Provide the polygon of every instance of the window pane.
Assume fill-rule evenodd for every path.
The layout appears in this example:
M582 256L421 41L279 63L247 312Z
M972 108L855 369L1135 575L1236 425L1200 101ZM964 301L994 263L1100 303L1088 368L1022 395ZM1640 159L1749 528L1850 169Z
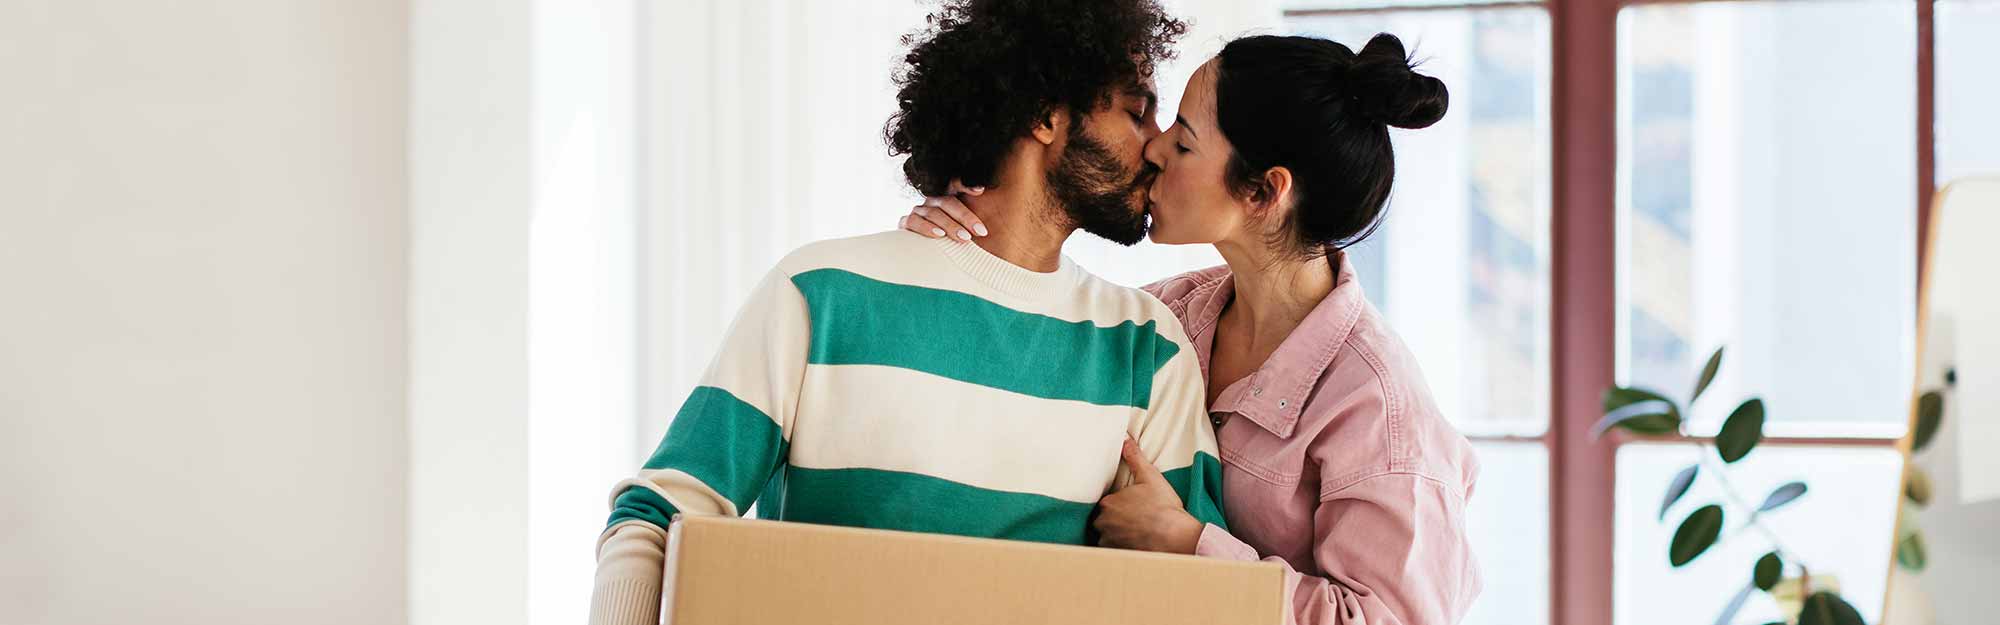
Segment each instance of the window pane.
M1521 0L1284 0L1281 5L1287 11L1334 10L1377 9L1384 8L1429 7L1509 3L1519 3Z
M1550 534L1549 523L1548 463L1546 449L1541 443L1474 443L1482 469L1468 506L1467 531L1481 570L1484 588L1460 625L1532 625L1548 623Z
M2000 3L1989 0L1940 0L1935 6L1936 118L1937 182L1941 185L1960 177L1972 175L2000 175L2000 114L2000 79L1996 79L1993 61L2000 58Z
M1422 64L1421 70L1445 81L1453 103L1444 121L1421 131L1392 131L1399 167L1384 227L1349 252L1371 297L1418 357L1440 405L1461 430L1473 434L1541 434L1547 423L1549 292L1549 33L1547 13L1537 7L1303 17L1289 20L1286 26L1297 32L1330 38L1358 49L1376 32L1396 33Z
M1625 444L1616 455L1615 625L1685 625L1686 623L1711 623L1739 589L1750 581L1755 561L1772 550L1772 541L1759 531L1742 529L1750 506L1756 506L1775 488L1792 480L1807 482L1808 493L1789 505L1761 515L1760 522L1782 540L1790 560L1803 560L1816 580L1833 577L1845 599L1852 603L1867 622L1877 622L1884 593L1897 506L1902 459L1893 447L1762 447L1726 470L1727 478L1746 505L1738 505L1721 488L1716 469L1722 465L1712 453L1687 444ZM1697 508L1715 502L1726 509L1721 541L1687 566L1674 570L1668 560L1668 545L1681 520ZM1661 520L1657 517L1663 493L1677 471L1698 461L1698 453L1711 453L1685 498ZM1754 592L1732 623L1749 625L1786 620L1766 593ZM1798 570L1788 566L1785 576L1796 577Z
M1693 430L1712 433L1738 400L1755 395L1767 400L1773 434L1898 436L1905 426L1913 342L1915 261L1914 13L1904 1L1757 2L1638 6L1622 10L1619 21L1619 136L1620 376L1627 382L1685 398L1701 363L1720 344L1730 351L1710 400L1695 408Z

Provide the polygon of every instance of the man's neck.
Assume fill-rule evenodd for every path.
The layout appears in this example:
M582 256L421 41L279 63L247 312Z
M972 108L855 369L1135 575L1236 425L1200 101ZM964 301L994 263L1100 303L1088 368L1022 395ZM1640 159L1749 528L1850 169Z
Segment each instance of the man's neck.
M981 195L967 198L967 206L988 226L989 236L973 238L973 242L989 253L1017 266L1040 273L1054 272L1059 268L1062 246L1075 228L1062 225L1046 214L1048 208L1043 197L1024 197L1020 189L1006 190L994 188Z

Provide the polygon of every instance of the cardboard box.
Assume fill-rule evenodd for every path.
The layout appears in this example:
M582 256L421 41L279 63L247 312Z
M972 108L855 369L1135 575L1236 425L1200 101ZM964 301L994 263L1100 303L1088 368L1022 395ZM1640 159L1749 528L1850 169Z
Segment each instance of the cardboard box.
M822 624L826 625L1221 624L1276 625L1284 621L1284 572L1276 563L1226 561L1192 556L732 518L682 516L670 527L663 591L663 620L670 625L719 625Z

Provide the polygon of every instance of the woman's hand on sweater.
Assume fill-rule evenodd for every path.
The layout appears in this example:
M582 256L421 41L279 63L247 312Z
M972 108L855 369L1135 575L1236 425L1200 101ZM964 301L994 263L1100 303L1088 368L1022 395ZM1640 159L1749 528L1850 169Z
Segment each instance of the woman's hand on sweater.
M984 187L966 187L955 179L950 184L947 195L938 197L928 197L898 222L900 228L931 238L951 238L958 241L970 241L973 236L986 236L988 232L985 226L960 198L967 196L978 196L984 192Z
M1093 523L1100 536L1099 545L1117 548L1187 554L1194 554L1203 529L1203 524L1184 510L1183 503L1162 474L1140 451L1136 443L1128 438L1121 452L1121 459L1133 476L1132 483L1100 500L1098 515Z

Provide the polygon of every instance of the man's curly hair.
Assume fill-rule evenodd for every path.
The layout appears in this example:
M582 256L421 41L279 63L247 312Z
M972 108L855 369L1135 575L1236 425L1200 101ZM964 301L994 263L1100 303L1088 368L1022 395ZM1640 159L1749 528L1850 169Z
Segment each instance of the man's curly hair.
M896 77L898 110L887 122L884 134L892 155L908 155L903 168L908 183L926 195L943 195L954 177L968 186L990 185L1000 160L1014 141L1052 110L1067 110L1078 116L1093 111L1107 101L1114 89L1151 74L1157 61L1172 57L1171 45L1187 30L1186 24L1167 15L1155 0L948 0L928 18L925 28L902 38L909 50Z

